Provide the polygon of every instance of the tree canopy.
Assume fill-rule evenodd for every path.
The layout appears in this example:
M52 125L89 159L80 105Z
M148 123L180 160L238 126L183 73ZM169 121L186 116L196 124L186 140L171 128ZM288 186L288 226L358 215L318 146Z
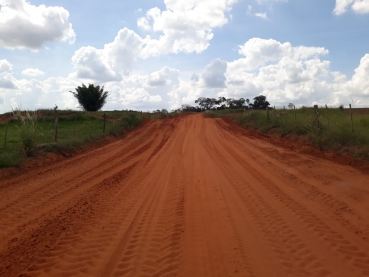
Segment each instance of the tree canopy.
M261 95L259 96L258 96L254 98L253 109L259 109L257 110L261 109L265 110L270 104L267 100L266 102L266 96Z
M229 109L240 109L244 108L249 109L249 108L258 109L267 109L265 108L271 104L266 100L266 96L261 95L254 98L254 103L251 103L249 99L240 98L239 99L220 97L218 99L212 98L201 97L196 100L195 99L195 103L199 105L199 107L192 107L193 109L206 110L214 109L218 110ZM187 106L185 110L190 110Z
M99 85L96 86L92 84L89 84L87 88L86 85L82 84L82 86L78 86L75 90L75 92L70 91L78 101L83 110L88 111L100 111L105 104L108 96L108 91L104 91L104 86L100 87Z

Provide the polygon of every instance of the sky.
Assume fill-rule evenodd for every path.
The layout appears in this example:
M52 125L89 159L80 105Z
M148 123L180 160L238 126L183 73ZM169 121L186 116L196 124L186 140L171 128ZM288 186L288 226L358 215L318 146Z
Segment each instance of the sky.
M369 107L369 0L169 0L133 1L107 0L0 0L0 113L8 112L17 107L34 110L42 108L79 109L79 104L70 91L83 84L93 84L102 86L110 93L104 110L117 110L130 109L148 111L159 109L175 110L184 104L195 105L194 101L200 97L253 98L259 95L265 95L272 106L282 107L292 103L298 106L324 105L339 106Z

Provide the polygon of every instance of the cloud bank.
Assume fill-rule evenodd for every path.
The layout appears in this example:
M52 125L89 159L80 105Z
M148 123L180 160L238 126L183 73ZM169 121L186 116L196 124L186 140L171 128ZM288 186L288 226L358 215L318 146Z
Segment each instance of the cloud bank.
M341 15L347 12L347 11L350 7L352 11L358 14L365 14L369 13L369 1L367 0L336 0L336 3L335 8L333 12L335 15Z
M24 0L0 0L0 47L12 49L17 49L28 48L34 50L39 49L49 42L62 41L73 43L75 40L76 35L72 27L72 24L68 22L69 16L69 12L65 9L61 7L47 7L44 5L36 6L32 5Z
M148 110L165 108L174 110L184 104L194 105L194 100L201 96L208 97L217 97L252 98L261 94L265 95L273 105L280 106L290 102L300 105L326 104L338 106L343 103L363 104L369 93L369 53L362 58L351 79L348 80L344 74L330 69L330 61L323 58L330 52L326 48L318 47L294 46L288 42L281 42L271 39L252 38L238 47L239 58L232 61L227 61L216 59L207 64L200 73L194 73L190 79L182 79L180 70L166 66L156 71L145 74L131 73L117 78L117 72L123 68L113 64L106 53L114 55L123 49L108 46L100 50L92 48L82 48L76 52L72 60L77 64L78 71L65 78L49 78L45 81L17 79L10 73L12 66L8 61L1 60L0 65L3 75L0 79L0 93L3 97L1 102L11 103L21 102L25 108L49 107L56 104L61 108L76 108L78 104L69 91L80 85L81 76L85 75L93 82L104 81L105 88L111 93L105 109L133 109ZM123 30L118 40L133 41L132 45L140 45L135 43L141 40L127 30ZM114 48L112 52L106 51Z

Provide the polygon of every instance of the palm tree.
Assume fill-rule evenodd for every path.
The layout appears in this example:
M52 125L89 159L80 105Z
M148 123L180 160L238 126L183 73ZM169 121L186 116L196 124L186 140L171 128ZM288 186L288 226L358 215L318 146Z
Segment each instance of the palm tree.
M108 97L108 91L104 91L104 86L100 87L99 85L95 86L96 85L90 84L87 88L83 83L82 86L78 86L75 90L77 92L74 92L70 91L78 101L83 110L88 111L96 111L101 110L101 108L105 105L107 97Z

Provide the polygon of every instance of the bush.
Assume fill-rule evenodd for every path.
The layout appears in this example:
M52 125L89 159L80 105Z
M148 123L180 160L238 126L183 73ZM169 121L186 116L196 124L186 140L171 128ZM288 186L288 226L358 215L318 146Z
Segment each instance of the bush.
M20 138L21 138L21 147L23 154L27 157L31 157L36 155L37 149L37 145L38 137L42 134L37 131L38 121L38 116L36 111L32 112L26 111L22 111L20 104L17 108L13 109L13 114L14 118L18 120L22 125L18 126Z
M109 133L116 136L122 135L127 131L132 129L137 126L141 123L141 118L134 114L130 114L129 116L125 116L120 119L119 121L115 122L111 128L110 127Z
M12 167L17 166L21 163L22 159L21 160L21 155L19 155L19 152L13 151L0 151L0 168Z

